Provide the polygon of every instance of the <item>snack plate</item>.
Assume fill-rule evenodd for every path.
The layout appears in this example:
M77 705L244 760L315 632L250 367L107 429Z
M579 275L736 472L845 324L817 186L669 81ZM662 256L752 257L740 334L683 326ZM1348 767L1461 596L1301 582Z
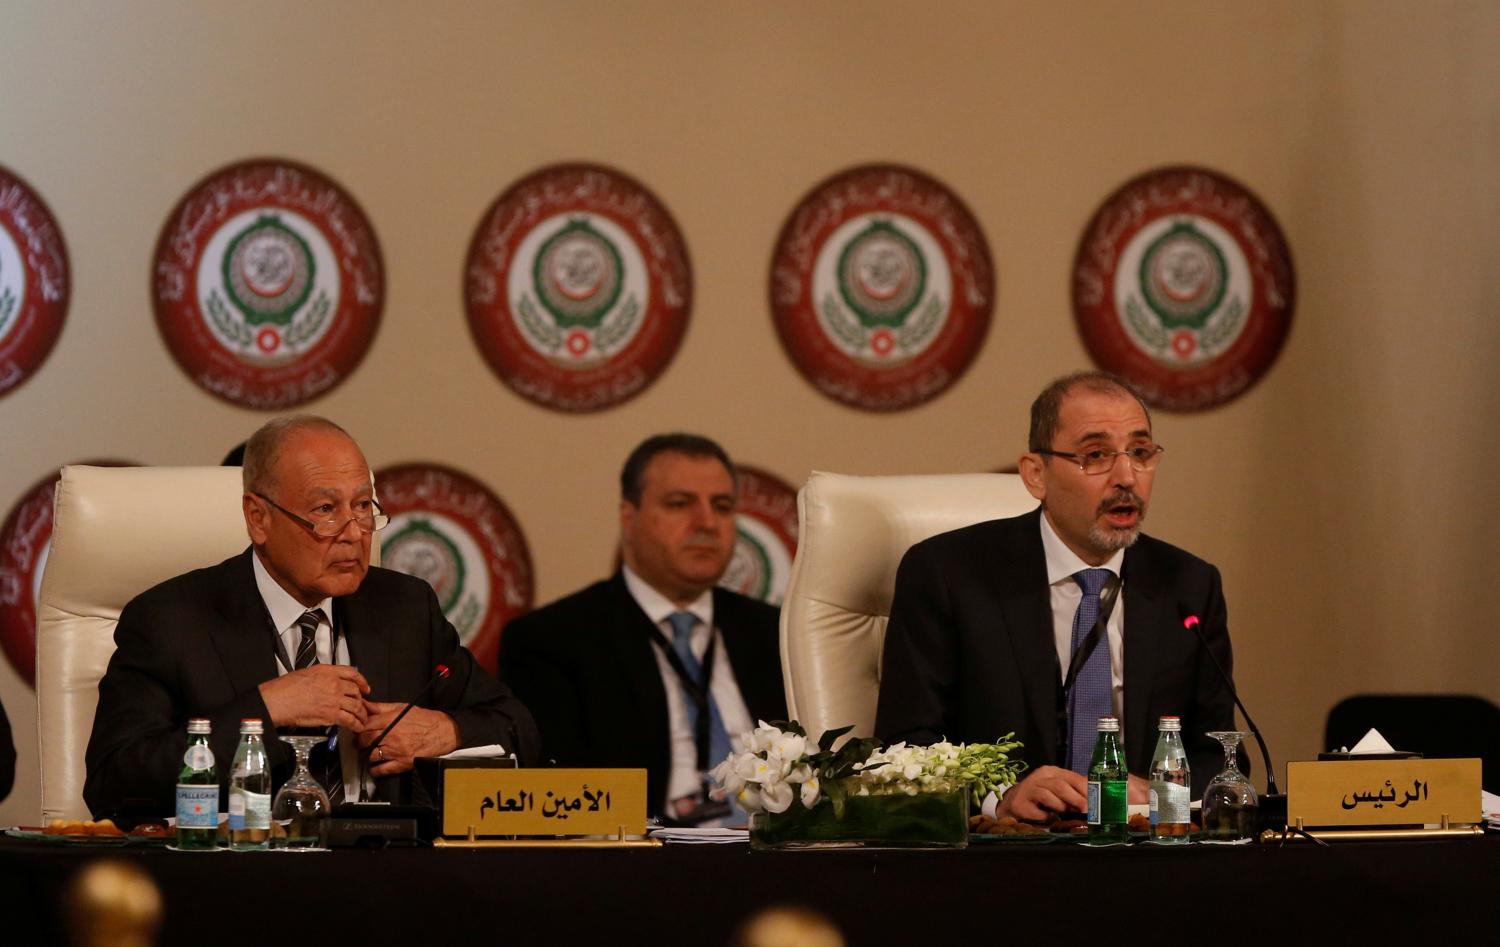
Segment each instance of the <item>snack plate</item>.
M28 827L11 827L3 830L7 837L53 844L98 847L123 847L129 845L162 845L175 841L175 833L170 832L159 836L105 836L46 834L40 828Z

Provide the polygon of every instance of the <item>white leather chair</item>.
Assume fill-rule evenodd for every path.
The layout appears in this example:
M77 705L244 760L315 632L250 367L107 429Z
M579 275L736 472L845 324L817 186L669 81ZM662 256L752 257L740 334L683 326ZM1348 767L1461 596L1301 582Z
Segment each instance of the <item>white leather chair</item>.
M85 776L84 758L98 700L97 685L114 650L114 630L123 606L135 595L175 575L217 563L245 549L249 544L241 508L241 469L236 467L95 467L74 465L63 467L55 495L53 534L37 607L37 695L43 820L90 818L81 795ZM371 557L378 562L378 542Z
M799 541L780 618L780 644L789 714L816 740L824 731L853 724L852 736L873 736L883 642L899 563L909 546L933 535L978 522L1025 513L1038 506L1016 474L999 474L863 477L814 472L798 494Z

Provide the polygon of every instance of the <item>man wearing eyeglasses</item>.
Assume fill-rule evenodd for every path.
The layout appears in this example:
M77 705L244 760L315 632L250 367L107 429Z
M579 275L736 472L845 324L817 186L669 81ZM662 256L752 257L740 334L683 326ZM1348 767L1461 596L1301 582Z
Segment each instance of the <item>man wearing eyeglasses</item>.
M1185 617L1197 615L1209 645L1227 669L1231 661L1224 600L1216 567L1140 532L1164 449L1154 441L1148 409L1122 380L1103 372L1079 372L1049 384L1032 405L1029 450L1019 460L1021 478L1041 507L1023 516L986 522L933 537L910 548L900 565L885 642L876 731L885 740L990 742L1011 731L1023 742L1028 774L1002 797L999 813L1037 821L1051 812L1085 812L1087 778L1098 717L1111 714L1121 719L1133 803L1147 802L1146 780L1160 715L1179 715L1196 797L1221 766L1222 752L1205 731L1234 729L1234 703L1198 638L1182 626Z
M369 565L373 533L389 522L374 496L369 468L357 444L341 428L320 417L296 416L272 420L251 437L245 451L242 508L252 548L218 565L176 577L138 596L123 609L116 632L116 649L99 687L100 699L86 758L85 800L96 816L123 810L170 812L185 746L188 717L208 717L221 780L227 780L241 718L258 717L268 725L266 747L274 769L291 765L291 754L276 732L309 729L338 735L313 760L313 771L335 802L367 796L403 802L408 788L400 778L417 757L439 756L460 747L498 744L528 760L538 744L532 717L510 691L479 668L447 622L430 587L420 580ZM364 751L409 701L421 700L371 753ZM437 665L450 671L429 690Z

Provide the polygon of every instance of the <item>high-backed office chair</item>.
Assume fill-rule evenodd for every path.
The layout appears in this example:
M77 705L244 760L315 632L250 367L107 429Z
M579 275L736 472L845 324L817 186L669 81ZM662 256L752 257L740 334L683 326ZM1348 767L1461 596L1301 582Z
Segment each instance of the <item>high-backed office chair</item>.
M781 653L789 712L815 740L826 730L853 724L852 736L873 735L883 641L899 562L909 546L933 535L981 521L1021 514L1037 506L1016 474L981 474L883 477L860 477L814 472L799 493L799 543L781 613Z
M1347 697L1332 708L1326 721L1324 747L1331 750L1354 745L1370 728L1377 729L1396 750L1419 752L1427 758L1481 758L1483 767L1482 786L1489 792L1500 793L1500 708L1488 700L1475 696L1435 694L1370 694Z
M81 793L85 776L84 756L98 701L97 685L114 650L114 630L123 606L135 595L174 575L217 563L245 549L249 543L241 510L241 469L229 467L158 467L118 468L65 466L55 494L53 535L37 605L37 691L43 820L89 818ZM372 547L372 559L378 562L378 540Z

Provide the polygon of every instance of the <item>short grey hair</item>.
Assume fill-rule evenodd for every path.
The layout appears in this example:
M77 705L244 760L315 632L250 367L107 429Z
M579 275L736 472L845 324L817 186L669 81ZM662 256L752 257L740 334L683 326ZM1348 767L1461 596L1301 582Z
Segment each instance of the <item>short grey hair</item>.
M353 441L348 432L332 421L317 415L302 414L277 417L267 422L252 435L245 445L242 473L243 490L248 493L266 493L271 491L276 483L274 472L284 443L291 436L305 430L318 430L338 433Z
M1066 375L1051 382L1037 397L1031 407L1028 451L1035 452L1050 449L1058 428L1062 402L1074 387L1081 387L1100 394L1114 394L1135 399L1140 405L1150 426L1150 410L1132 385L1117 375L1102 370L1083 370Z

